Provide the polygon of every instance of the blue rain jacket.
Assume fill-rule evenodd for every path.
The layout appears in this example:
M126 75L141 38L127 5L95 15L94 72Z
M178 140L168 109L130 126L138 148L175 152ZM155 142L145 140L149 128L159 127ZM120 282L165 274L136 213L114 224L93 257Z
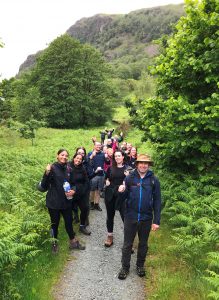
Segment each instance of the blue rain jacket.
M161 201L161 197L160 184L158 178L154 176L152 171L150 169L142 179L137 170L134 170L132 174L128 175L125 180L126 190L125 192L127 200L126 201L125 218L132 219L138 221L151 220L155 224L160 225Z

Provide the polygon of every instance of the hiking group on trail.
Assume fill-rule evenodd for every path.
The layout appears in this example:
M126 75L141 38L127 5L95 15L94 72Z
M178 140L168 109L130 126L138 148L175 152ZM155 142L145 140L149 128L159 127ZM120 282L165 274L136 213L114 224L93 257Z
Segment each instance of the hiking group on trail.
M96 137L92 137L93 149L87 155L85 147L81 146L77 148L71 160L69 161L69 152L65 149L60 149L57 153L57 161L52 164L47 165L41 181L38 186L39 191L47 192L46 197L46 204L49 213L51 224L51 232L54 239L52 246L52 253L58 253L58 231L61 214L63 217L66 231L69 238L69 248L73 250L85 250L85 246L80 243L73 229L73 223L80 223L79 232L88 236L92 233L89 227L89 215L92 210L102 211L100 204L100 197L104 197L107 215L106 223L107 231L107 236L104 243L105 247L109 247L113 246L114 224L115 211L119 211L122 220L124 224L124 238L122 250L121 267L118 274L118 279L125 279L129 272L131 256L133 252L133 244L136 234L138 234L138 240L136 269L137 275L141 277L145 276L145 261L148 249L148 239L151 230L156 231L159 227L160 223L161 201L160 183L158 179L150 168L153 164L151 157L146 154L137 154L137 148L123 140L123 133L113 136L114 129L106 129L100 132L100 143ZM67 184L69 188L64 190L63 186Z

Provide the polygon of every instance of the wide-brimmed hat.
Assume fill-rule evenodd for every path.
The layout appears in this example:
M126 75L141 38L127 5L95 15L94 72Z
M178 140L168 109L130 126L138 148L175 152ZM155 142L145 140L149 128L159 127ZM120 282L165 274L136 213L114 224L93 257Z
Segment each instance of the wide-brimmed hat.
M138 162L146 162L150 164L151 165L153 165L153 162L150 156L146 154L139 154L137 157L136 162L135 160L136 164Z

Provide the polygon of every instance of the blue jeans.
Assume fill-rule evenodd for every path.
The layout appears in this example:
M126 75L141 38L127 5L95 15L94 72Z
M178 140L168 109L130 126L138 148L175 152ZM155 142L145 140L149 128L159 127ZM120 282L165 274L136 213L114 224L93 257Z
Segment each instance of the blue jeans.
M151 228L152 220L142 221L139 222L135 220L125 218L124 223L124 241L122 251L122 267L127 270L129 270L130 266L131 254L132 246L136 235L138 232L139 244L138 242L137 258L136 265L140 267L143 267L144 265L148 249L148 240Z

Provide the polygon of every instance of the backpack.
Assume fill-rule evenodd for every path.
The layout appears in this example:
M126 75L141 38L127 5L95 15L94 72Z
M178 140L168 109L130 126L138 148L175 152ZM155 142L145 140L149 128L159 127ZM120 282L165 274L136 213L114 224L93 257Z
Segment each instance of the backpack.
M36 186L37 190L41 192L45 192L48 191L48 188L43 188L41 184L41 181L37 183Z

